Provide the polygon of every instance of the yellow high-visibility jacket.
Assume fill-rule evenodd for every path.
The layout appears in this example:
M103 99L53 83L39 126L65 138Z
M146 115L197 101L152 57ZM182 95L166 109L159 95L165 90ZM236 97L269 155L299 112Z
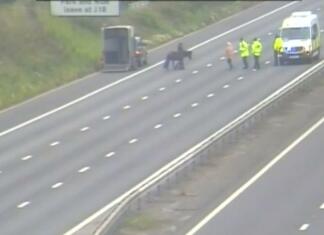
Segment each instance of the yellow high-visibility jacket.
M263 48L262 44L259 40L255 40L255 42L254 40L251 46L252 52L252 54L255 56L261 56Z
M248 57L249 55L249 44L245 41L243 39L243 41L239 43L239 49L241 58L242 57Z
M275 39L273 45L273 50L277 52L283 52L283 41L281 37L279 37Z

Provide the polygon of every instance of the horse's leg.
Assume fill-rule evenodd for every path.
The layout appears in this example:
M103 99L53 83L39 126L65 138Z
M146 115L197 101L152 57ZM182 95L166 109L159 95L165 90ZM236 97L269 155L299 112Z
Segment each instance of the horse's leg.
M169 68L169 63L170 61L168 57L165 59L164 68L167 69Z

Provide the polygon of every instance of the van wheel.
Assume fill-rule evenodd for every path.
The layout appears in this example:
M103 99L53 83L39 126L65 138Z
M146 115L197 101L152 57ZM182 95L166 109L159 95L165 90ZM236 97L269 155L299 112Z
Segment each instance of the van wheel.
M306 59L306 61L308 64L312 64L313 62L314 57L311 55L310 57Z
M279 58L279 65L284 65L285 64L285 60L283 58Z
M318 53L315 58L316 60L320 60L320 49L318 49Z

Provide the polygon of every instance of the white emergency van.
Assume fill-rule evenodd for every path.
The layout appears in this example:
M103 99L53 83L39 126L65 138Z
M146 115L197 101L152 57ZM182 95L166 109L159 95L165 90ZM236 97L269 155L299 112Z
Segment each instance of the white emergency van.
M280 59L282 63L289 60L303 60L311 63L315 59L320 59L320 29L318 17L310 11L300 11L298 12L294 12L287 18L283 20L282 26L280 30L280 35L283 40L283 51Z

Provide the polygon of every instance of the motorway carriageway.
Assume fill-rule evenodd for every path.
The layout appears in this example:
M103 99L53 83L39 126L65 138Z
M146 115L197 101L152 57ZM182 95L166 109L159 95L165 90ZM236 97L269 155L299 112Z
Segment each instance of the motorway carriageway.
M49 234L69 234L82 228L82 226L73 227L84 221L81 226L91 221L88 217L104 207L108 208L114 205L118 197L147 177L191 147L207 137L310 67L312 65L300 65L277 67L271 66L272 54L271 46L274 34L284 17L297 10L312 10L320 15L321 22L324 26L323 2L315 0L304 2L266 2L189 36L184 39L185 46L189 47L214 37L194 50L194 59L188 63L185 71L164 71L160 64L128 76L124 81L101 90L21 125L13 127L12 123L16 123L44 106L49 107L48 101L59 100L69 96L72 90L85 89L84 84L96 83L101 84L102 80L108 74L97 74L93 77L44 96L1 114L0 153L0 234ZM236 43L243 34L249 42L255 37L260 37L264 45L264 54L262 58L262 67L260 71L242 70L239 59L234 60L235 70L228 71L223 56L224 46L228 40ZM165 53L173 45L167 45L152 52L152 61L162 59ZM116 81L123 78L123 74L114 74L110 77Z

